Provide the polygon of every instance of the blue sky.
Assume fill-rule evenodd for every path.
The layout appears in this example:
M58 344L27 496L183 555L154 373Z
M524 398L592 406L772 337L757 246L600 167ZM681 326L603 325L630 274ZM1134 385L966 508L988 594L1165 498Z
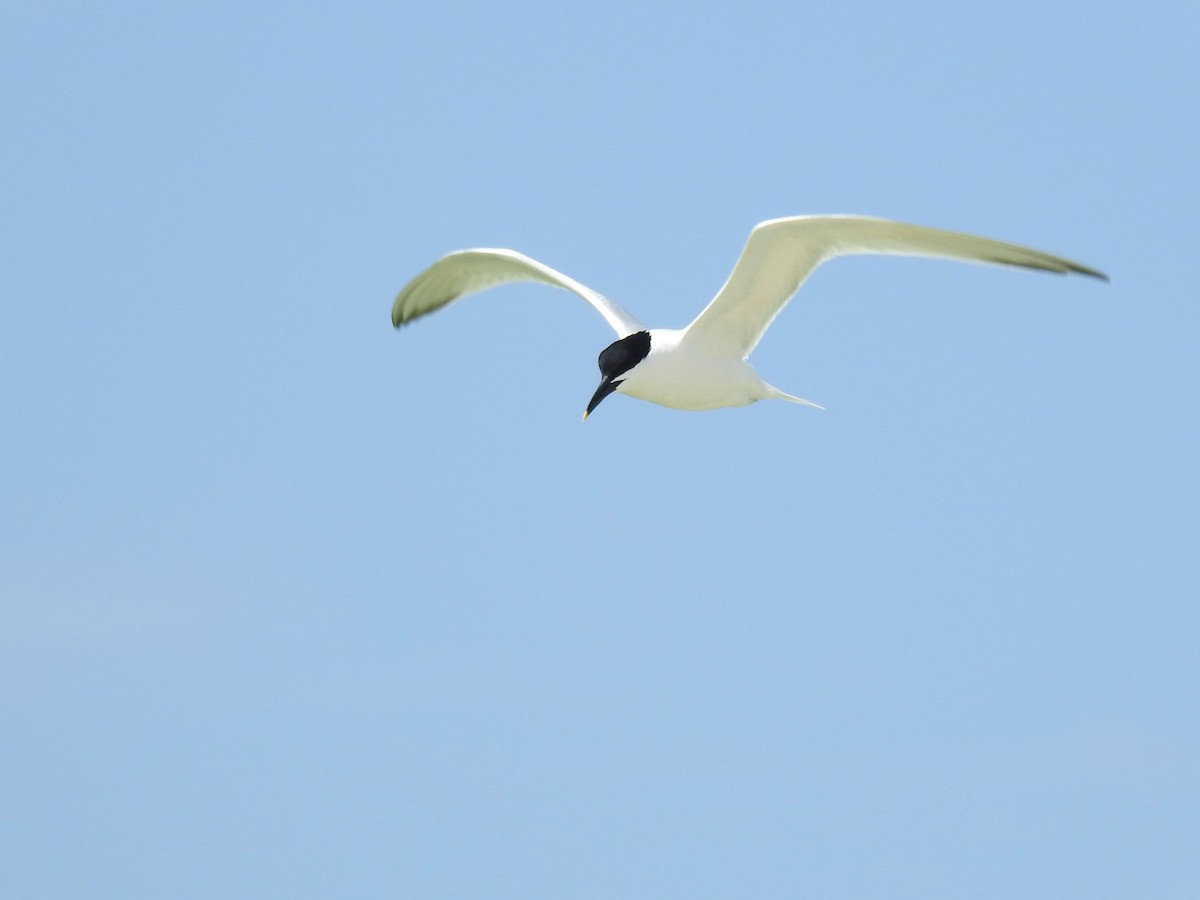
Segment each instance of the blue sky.
M743 4L178 5L14 3L0 11L0 192L5 323L0 332L0 718L0 893L14 897L1195 897L1200 890L1200 758L1196 232L1200 14L1193 5ZM778 403L692 415L613 396L581 425L608 326L573 296L536 286L504 287L394 333L387 318L395 290L445 251L480 245L518 248L608 294L654 326L684 325L724 281L751 226L768 217L829 212L874 214L1022 242L1107 270L1113 283L930 261L853 258L820 269L754 355L768 382L826 405L824 412Z

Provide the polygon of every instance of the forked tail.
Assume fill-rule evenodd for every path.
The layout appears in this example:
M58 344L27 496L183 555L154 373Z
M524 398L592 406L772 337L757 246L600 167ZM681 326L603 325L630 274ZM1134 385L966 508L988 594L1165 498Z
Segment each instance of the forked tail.
M767 385L769 392L766 399L778 399L823 410L825 407L811 401L791 395L785 393L772 386Z

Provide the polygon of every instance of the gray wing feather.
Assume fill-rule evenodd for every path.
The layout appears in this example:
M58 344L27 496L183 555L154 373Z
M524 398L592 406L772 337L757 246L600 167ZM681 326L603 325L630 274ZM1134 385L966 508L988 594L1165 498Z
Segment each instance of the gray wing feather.
M1060 273L1077 273L1108 281L1103 273L1067 259L1022 246L956 232L861 216L806 216L765 221L754 228L727 282L689 327L685 339L723 353L749 354L775 317L816 267L833 257L856 254L887 254L955 259L970 262L1009 265Z
M392 307L392 323L397 328L437 310L458 299L505 283L527 281L544 283L573 292L591 304L621 337L644 329L640 322L617 304L571 278L516 251L500 249L475 249L455 252L444 257L409 282L399 293Z

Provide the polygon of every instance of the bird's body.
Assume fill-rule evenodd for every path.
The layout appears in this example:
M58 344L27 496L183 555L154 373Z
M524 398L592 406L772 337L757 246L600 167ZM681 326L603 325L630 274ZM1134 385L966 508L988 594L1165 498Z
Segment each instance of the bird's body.
M840 255L877 254L924 256L1025 267L1060 273L1076 273L1107 280L1103 273L1066 259L1021 246L960 233L859 216L811 216L771 220L755 226L728 281L693 322L684 329L648 329L622 307L567 276L515 251L490 249L459 251L442 258L402 288L392 308L392 323L398 328L459 298L510 281L537 281L571 291L590 303L616 332L619 338L599 355L602 380L585 413L584 418L610 393L617 392L676 409L701 410L748 405L762 399L781 399L812 406L817 405L780 391L761 379L747 360L763 333L810 273L822 262Z
M759 400L771 398L791 399L797 402L808 403L784 394L767 384L744 358L712 352L703 347L693 348L686 343L686 329L650 329L650 353L622 379L616 388L616 392L671 408L683 410L707 410L748 405Z

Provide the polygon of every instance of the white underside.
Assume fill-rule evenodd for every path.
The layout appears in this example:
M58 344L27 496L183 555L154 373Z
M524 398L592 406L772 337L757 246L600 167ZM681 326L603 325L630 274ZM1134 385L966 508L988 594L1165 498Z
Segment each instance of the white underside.
M651 353L624 376L616 392L671 408L696 411L748 405L762 399L781 399L812 406L817 404L784 393L763 381L746 360L713 354L693 347L682 340L684 332L676 330L651 329Z

